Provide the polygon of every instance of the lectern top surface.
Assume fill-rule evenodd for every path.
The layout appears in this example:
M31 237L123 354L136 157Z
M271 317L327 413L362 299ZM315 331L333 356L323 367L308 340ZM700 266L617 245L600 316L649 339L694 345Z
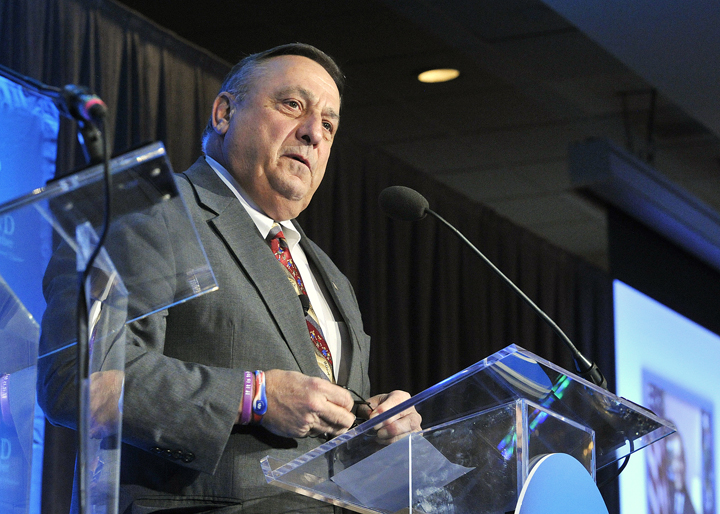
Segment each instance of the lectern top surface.
M512 510L524 478L533 461L549 453L566 453L583 462L592 479L595 470L608 465L672 433L675 429L673 425L634 403L619 397L513 344L411 398L406 402L286 464L267 457L262 463L267 482L362 512L393 513L402 511L410 505L419 512L469 512L492 513ZM388 447L378 443L372 427L411 407L422 416L422 430ZM372 475L385 477L378 483ZM452 504L455 510L442 510Z

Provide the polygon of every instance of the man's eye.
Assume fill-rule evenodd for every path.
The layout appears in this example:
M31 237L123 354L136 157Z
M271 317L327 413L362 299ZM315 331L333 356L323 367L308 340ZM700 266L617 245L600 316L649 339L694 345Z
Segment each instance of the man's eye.
M293 109L298 109L301 107L300 103L294 100L287 100L285 103L287 106Z
M328 131L332 133L334 129L333 125L331 123L327 122L323 122L323 127Z

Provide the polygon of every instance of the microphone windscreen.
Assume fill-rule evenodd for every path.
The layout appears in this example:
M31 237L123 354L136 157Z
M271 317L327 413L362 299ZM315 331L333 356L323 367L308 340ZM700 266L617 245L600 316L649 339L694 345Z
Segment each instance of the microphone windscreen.
M424 218L427 214L426 209L429 209L429 203L421 194L414 190L403 186L392 186L383 190L379 197L379 203L382 210L391 218L404 221L417 221Z

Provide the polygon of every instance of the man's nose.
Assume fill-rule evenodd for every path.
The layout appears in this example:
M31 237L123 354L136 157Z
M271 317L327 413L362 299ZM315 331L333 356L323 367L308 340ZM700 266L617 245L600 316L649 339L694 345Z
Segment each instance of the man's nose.
M322 117L315 115L309 115L303 119L303 121L298 129L298 137L308 144L312 145L316 145L323 139L323 134Z

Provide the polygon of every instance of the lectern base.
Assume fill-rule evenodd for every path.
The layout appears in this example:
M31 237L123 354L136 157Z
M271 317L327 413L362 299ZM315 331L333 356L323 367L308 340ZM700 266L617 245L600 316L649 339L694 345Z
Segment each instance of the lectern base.
M522 489L515 512L515 514L556 514L560 512L571 512L575 514L609 514L601 495L592 478L581 464L574 458L566 454L557 453L547 455L540 459L531 471Z

